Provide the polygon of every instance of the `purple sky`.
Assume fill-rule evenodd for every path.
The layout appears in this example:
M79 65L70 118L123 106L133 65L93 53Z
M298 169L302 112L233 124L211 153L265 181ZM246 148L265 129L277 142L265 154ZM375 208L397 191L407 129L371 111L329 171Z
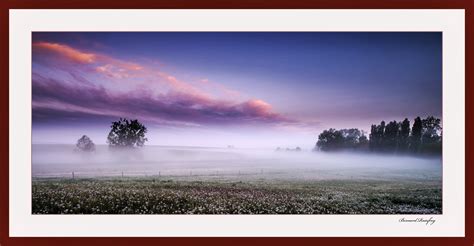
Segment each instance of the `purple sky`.
M373 123L430 115L441 117L441 33L168 33L33 33L33 143L74 143L82 134L88 134L97 144L104 144L112 120L123 117L140 119L149 129L149 144L176 145L263 147L313 147L319 131L330 127L345 128L357 127L367 131Z

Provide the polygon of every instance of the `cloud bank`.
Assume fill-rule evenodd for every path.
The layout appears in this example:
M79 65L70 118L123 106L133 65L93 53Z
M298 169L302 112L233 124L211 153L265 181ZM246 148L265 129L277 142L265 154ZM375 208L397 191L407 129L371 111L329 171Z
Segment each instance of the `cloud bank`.
M176 126L225 125L244 125L267 124L277 125L297 123L297 121L284 116L276 112L269 103L259 99L231 100L240 96L238 92L215 82L209 82L206 78L197 84L189 83L179 80L175 76L162 71L158 68L120 59L107 55L89 51L83 51L64 44L45 42L33 42L33 61L43 66L33 69L33 122L44 122L105 119L121 117L138 118L145 121ZM233 95L226 98L219 98L220 95ZM59 71L56 74L50 71Z

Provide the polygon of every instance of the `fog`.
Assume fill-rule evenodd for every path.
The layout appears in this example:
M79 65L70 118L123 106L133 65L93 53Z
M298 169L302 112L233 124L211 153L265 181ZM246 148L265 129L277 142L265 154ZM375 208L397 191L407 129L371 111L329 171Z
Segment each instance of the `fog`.
M277 151L271 149L208 148L192 147L146 146L140 149L122 150L114 150L105 145L97 145L95 152L89 153L76 150L74 145L44 144L32 144L32 177L72 177L72 171L76 177L125 176L200 177L204 179L228 177L239 179L302 179L306 180L331 179L376 179L380 180L399 179L441 179L442 166L441 158L424 158L407 156L383 155L364 153L332 153L314 152L308 149L300 151Z
M148 130L146 135L148 140L145 145L151 146L155 145L162 146L190 146L213 147L227 147L227 145L233 145L240 148L274 148L277 146L296 146L310 148L314 146L318 135L321 129L317 127L310 127L306 129L294 129L289 127L276 129L272 127L256 126L234 126L204 127L176 128L168 126L162 126L158 127L145 121ZM32 140L33 144L67 144L76 143L79 137L85 134L96 144L101 145L107 145L107 137L110 130L110 123L105 123L100 125L82 126L35 126L33 129Z

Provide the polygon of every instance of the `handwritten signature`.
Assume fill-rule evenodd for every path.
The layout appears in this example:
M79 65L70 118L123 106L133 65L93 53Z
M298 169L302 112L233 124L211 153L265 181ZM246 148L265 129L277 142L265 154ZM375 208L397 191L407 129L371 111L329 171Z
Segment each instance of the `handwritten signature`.
M399 222L403 223L407 222L418 223L425 223L427 225L432 225L437 221L432 217L431 217L428 219L421 217L416 218L412 219L408 219L403 217L404 218L399 219Z

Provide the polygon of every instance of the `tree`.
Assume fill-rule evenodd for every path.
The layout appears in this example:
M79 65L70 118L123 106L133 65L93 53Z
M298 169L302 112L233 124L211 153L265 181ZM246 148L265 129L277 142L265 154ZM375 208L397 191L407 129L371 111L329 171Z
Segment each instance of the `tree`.
M91 139L88 136L84 135L77 141L76 146L79 150L89 152L95 151L95 145Z
M362 131L356 128L337 130L332 128L324 131L318 136L318 140L316 144L316 148L325 151L345 149L357 149L363 147L367 145L367 138Z
M422 142L424 143L428 143L437 142L439 139L440 135L439 135L441 132L440 119L430 116L425 119L422 120Z
M378 136L377 133L377 126L374 124L372 124L371 127L371 131L369 135L369 149L372 151L376 149L377 147Z
M377 145L379 149L384 149L384 143L385 127L385 121L381 121L380 125L377 128L377 133L379 137L378 145Z
M352 128L350 129L342 129L340 130L344 138L344 147L347 148L354 148L358 147L359 142L359 138L364 134L358 129L356 128Z
M441 125L441 120L432 116L430 116L422 120L421 142L422 146L421 150L426 153L441 153L441 133L442 129L440 123Z
M325 151L336 150L342 148L344 142L344 138L342 132L332 128L328 129L330 130L325 130L318 136L318 140L316 144L317 149L319 149Z
M361 135L358 140L359 147L365 147L367 146L369 142L368 138L364 135Z
M395 121L391 121L386 125L383 140L383 145L385 150L390 152L394 152L396 151L398 146L398 142L399 128L400 128L399 124Z
M413 123L410 139L410 151L415 153L419 152L421 144L422 126L422 122L420 117L416 117L414 120L414 125Z
M384 145L385 124L385 121L383 121L379 124L381 125L372 125L371 130L369 142L370 149L373 151L379 150L383 149Z
M398 150L401 152L405 152L408 150L409 144L410 126L410 122L406 117L400 124L400 131L398 137Z
M120 118L119 121L112 122L111 129L108 135L107 140L109 146L114 147L142 147L147 140L149 140L145 137L146 131L147 133L147 128L137 120L129 120L124 118Z

